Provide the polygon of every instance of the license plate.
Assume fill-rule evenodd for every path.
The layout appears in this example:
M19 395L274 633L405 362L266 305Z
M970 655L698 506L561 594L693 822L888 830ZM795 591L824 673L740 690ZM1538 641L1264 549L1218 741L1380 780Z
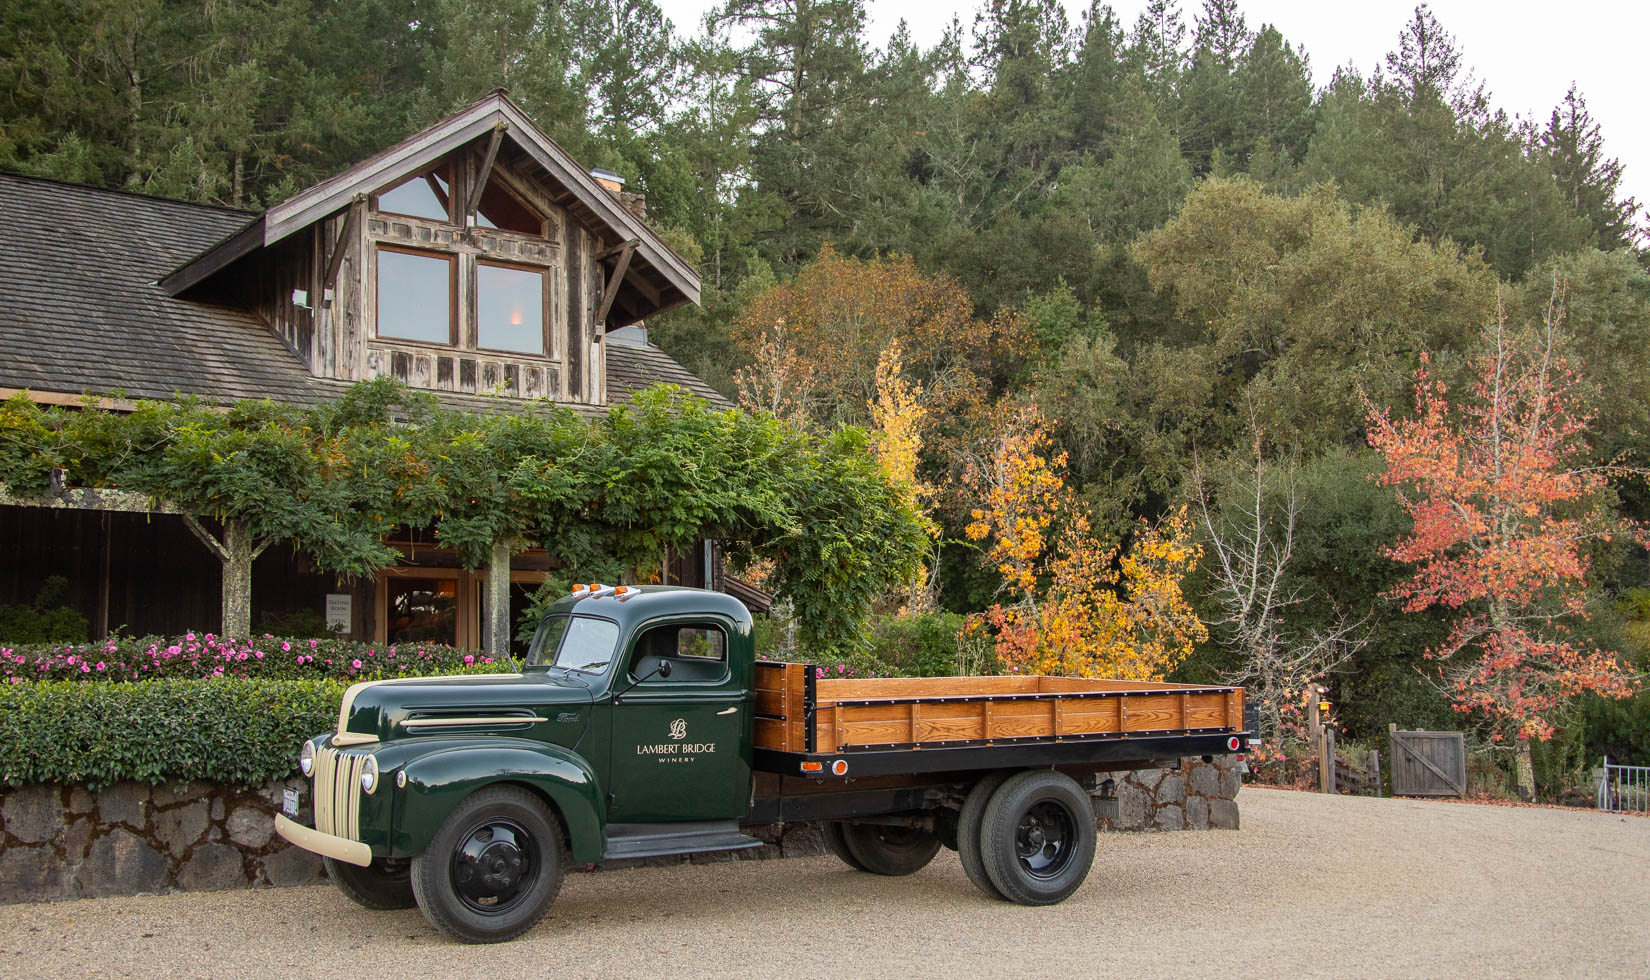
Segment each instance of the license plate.
M289 817L297 817L299 812L299 793L296 789L287 788L283 789L282 810Z

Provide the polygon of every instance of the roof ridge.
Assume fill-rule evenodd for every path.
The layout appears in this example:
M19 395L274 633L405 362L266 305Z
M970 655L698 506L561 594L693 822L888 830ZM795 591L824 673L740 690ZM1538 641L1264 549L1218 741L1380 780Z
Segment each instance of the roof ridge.
M261 212L247 209L147 194L122 188L111 188L53 177L30 174L0 167L0 178L11 178L28 182L56 185L85 191L133 198L149 202L183 205L217 211L235 215L255 216Z

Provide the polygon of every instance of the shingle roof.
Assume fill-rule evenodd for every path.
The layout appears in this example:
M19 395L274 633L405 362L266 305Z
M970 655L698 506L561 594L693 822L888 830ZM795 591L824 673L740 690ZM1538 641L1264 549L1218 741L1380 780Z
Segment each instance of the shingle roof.
M251 213L0 172L0 387L72 394L123 392L131 398L170 398L181 392L218 401L263 397L303 405L340 396L347 383L311 377L299 360L252 312L171 297L156 284L159 279L257 218ZM723 405L726 401L660 350L609 347L609 398L616 403L655 381L671 381ZM499 398L440 394L444 403L471 410L497 409Z

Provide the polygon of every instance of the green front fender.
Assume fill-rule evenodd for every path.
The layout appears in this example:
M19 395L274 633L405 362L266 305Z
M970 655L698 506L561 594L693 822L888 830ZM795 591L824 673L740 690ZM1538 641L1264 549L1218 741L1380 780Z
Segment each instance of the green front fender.
M598 781L594 772L582 757L562 746L528 741L497 741L481 744L471 739L418 755L404 764L406 785L397 789L399 797L391 840L391 857L412 857L423 851L452 810L467 796L485 786L508 783L525 786L553 804L568 834L574 860L581 863L600 862L605 849L605 830Z

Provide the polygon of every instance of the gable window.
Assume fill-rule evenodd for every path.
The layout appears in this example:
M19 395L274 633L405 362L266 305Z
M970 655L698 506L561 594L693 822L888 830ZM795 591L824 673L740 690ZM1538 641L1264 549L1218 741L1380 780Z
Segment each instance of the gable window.
M544 355L544 297L547 278L543 269L478 261L476 266L477 300L477 344L482 348Z
M456 292L456 257L379 245L377 252L377 336L440 344L454 344L453 298Z
M483 191L477 207L476 224L481 227L517 232L526 235L541 236L545 234L545 219L496 179L489 179Z
M450 221L451 193L445 165L414 175L378 195L378 210L407 216L440 221Z

